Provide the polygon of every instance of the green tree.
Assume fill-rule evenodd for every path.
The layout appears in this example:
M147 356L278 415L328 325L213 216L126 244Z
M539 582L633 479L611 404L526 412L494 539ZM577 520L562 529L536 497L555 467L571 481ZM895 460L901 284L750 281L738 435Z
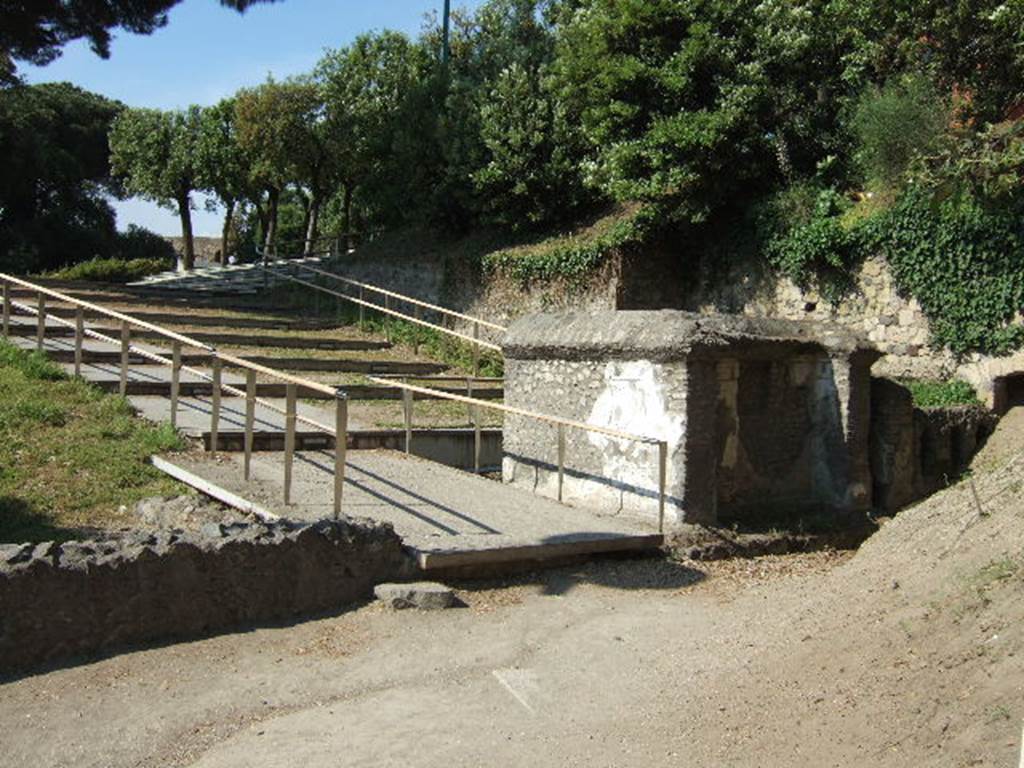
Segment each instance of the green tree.
M4 158L4 169L0 177L0 256L6 269L21 271L47 269L109 253L115 238L114 215L106 197L119 191L111 176L107 137L110 126L123 105L65 83L0 88L0 153Z
M214 105L202 110L196 148L197 182L203 189L211 191L217 198L224 210L224 216L221 237L221 264L227 257L232 224L237 206L252 195L246 158L239 144L235 122L235 99L225 99Z
M353 200L358 189L366 211L384 219L395 218L415 204L407 192L418 187L424 167L424 134L430 134L430 124L425 121L427 105L422 100L428 64L426 52L401 33L388 31L359 36L350 46L327 53L317 65L315 76L321 87L325 103L324 134L330 137L332 153L344 195L343 214L345 228L353 229Z
M167 11L181 1L177 0L3 0L0 5L3 23L0 27L0 80L13 80L16 59L42 66L56 59L67 42L82 38L87 39L93 51L103 58L108 58L113 29L121 28L136 34L149 34L167 23ZM271 2L275 0L221 0L222 5L241 11L258 2Z
M191 193L201 188L199 167L197 161L202 109L194 106L185 110L167 111L148 109L125 109L113 123L110 135L111 162L115 173L122 177L127 191L176 210L181 220L184 253L179 268L189 270L194 268L194 248L191 217Z
M308 141L307 123L310 112L315 110L317 92L306 83L295 81L277 82L271 79L261 85L239 91L235 98L235 119L239 146L248 160L249 182L266 193L266 211L262 217L264 225L264 247L271 251L277 243L278 212L281 196L286 187L298 179L296 159L301 149Z

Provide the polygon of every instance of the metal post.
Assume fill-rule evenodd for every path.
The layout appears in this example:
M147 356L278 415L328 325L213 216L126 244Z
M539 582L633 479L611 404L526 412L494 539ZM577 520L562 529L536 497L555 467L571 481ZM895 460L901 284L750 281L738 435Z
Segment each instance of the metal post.
M658 443L659 453L659 532L663 534L664 530L666 491L667 462L668 446L667 441L662 441Z
M254 432L256 385L256 372L248 369L246 381L246 404L244 450L244 477L247 482L251 476L251 461L254 439Z
M558 424L557 429L557 450L558 472L558 501L562 503L563 497L564 475L565 451L565 429L564 424Z
M121 364L119 390L121 396L127 396L128 375L130 348L130 327L127 321L123 321L121 329L121 351L120 360Z
M285 447L284 468L284 503L288 506L291 502L291 493L294 453L295 449L296 409L297 385L288 383L286 387Z
M83 359L84 319L84 312L82 308L78 306L75 313L74 359L74 376L80 378Z
M475 377L479 376L479 366L480 350L479 343L473 343L473 376ZM475 342L479 340L480 329L478 321L473 323L473 337Z
M218 446L220 413L221 409L222 371L222 363L220 359L215 356L212 361L212 381L211 404L210 453L216 454Z
M473 383L473 379L467 376L466 381L467 398L473 398L474 394ZM471 425L474 423L474 411L475 409L473 404L467 404L467 416Z
M415 328L414 345L414 355L418 355L420 346L419 341L419 327ZM413 315L416 319L420 319L421 314L419 305L413 305Z
M177 417L180 389L180 375L182 367L181 342L174 342L172 346L171 387L171 410L170 419L172 428L177 428Z
M9 282L3 281L3 297L2 320L2 330L4 338L9 338L10 332L11 302L11 288Z
M403 399L403 404L405 431L405 453L409 454L411 450L412 430L413 394L409 389L404 389L402 393ZM402 383L408 383L404 379Z
M336 404L336 438L334 492L334 516L336 520L340 518L341 512L347 450L348 416L348 402L347 395L339 389Z
M44 348L45 329L46 317L46 299L44 294L40 293L38 297L37 326L37 350L41 352Z

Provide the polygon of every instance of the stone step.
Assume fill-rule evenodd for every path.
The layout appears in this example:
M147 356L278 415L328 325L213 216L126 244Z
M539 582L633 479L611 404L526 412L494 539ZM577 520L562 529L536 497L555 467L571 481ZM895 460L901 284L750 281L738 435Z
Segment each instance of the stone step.
M475 437L473 429L465 428L413 429L410 451L414 456L464 470L472 470L474 466ZM405 430L349 430L347 446L351 450L390 450L405 452ZM502 430L498 428L481 429L481 468L490 471L500 467L502 456ZM336 442L334 436L316 430L296 429L296 451L334 450ZM254 450L258 452L283 452L285 439L283 425L279 428L254 430ZM238 429L218 429L217 450L226 453L244 452L245 431ZM197 436L202 440L205 451L210 451L212 432L204 431Z
M252 347L290 349L315 349L333 351L350 350L354 351L381 350L390 349L392 345L385 341L346 339L297 337L262 334L199 333L187 333L190 338L213 347L221 346ZM11 325L11 334L17 336L36 336L36 326L34 321ZM74 329L64 326L47 326L46 335L62 338L74 336ZM132 329L132 339L166 340L165 336L155 331ZM120 326L110 326L98 323L90 323L89 327L105 334L117 337L120 332Z
M436 363L392 361L372 361L352 359L330 359L293 357L285 358L244 355L245 359L253 363L285 371L324 372L420 376L439 374L447 370L446 366ZM83 362L87 364L99 364L120 365L120 351L111 350L107 344L106 350L87 350L83 352ZM74 349L70 348L57 350L50 349L46 352L50 358L59 363L74 363ZM190 354L182 354L182 364L189 366L209 366L211 357L207 354ZM140 356L132 355L129 362L133 365L143 365L150 362ZM166 354L166 350L159 353Z
M392 387L376 385L346 385L341 387L350 400L401 400L403 391ZM170 397L171 381L130 379L127 383L127 395L132 396L155 396ZM181 381L179 395L185 397L211 397L213 384L205 381ZM286 397L286 383L261 382L256 385L257 397L282 398ZM299 398L307 400L332 400L335 399L319 391L299 386L296 393ZM106 392L118 392L120 388L119 378L90 379L91 383ZM503 389L482 389L474 392L475 397L486 400L499 400L503 398ZM441 392L452 394L465 394L465 388L435 388ZM416 393L413 400L437 400L443 398ZM245 385L236 381L230 384L240 389ZM223 392L223 398L228 399L236 396ZM139 366L134 366L131 371L136 371Z
M269 317L242 317L216 316L196 314L192 308L183 308L182 313L149 312L132 310L126 313L137 319L157 325L178 326L199 326L250 329L305 331L331 330L337 327L337 323ZM52 315L67 319L73 319L77 313L73 307L48 305L47 312ZM84 316L91 319L106 317L98 311L86 310Z

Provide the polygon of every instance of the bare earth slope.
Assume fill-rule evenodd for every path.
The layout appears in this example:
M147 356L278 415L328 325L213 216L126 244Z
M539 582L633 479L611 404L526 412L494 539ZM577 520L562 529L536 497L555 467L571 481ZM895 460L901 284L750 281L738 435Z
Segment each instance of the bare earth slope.
M15 680L0 686L0 765L111 766L573 766L1016 766L1024 707L1024 598L1024 496L1019 478L1024 478L1024 412L1012 412L975 463L974 481L981 507L966 481L901 514L853 556L803 556L703 566L654 561L603 563L462 590L468 608L433 614L391 613L374 606L291 627L267 628L164 648L154 648Z

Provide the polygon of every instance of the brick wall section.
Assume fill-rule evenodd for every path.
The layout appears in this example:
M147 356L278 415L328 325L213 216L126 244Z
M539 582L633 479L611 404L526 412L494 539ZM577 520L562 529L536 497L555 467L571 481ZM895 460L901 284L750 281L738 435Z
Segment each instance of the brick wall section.
M149 534L135 533L111 540L0 546L0 673L52 660L73 657L136 643L188 638L258 622L283 620L337 609L369 596L375 584L396 578L408 567L399 537L390 526L361 521L322 522L314 524L275 523L229 526L194 536L177 532Z

